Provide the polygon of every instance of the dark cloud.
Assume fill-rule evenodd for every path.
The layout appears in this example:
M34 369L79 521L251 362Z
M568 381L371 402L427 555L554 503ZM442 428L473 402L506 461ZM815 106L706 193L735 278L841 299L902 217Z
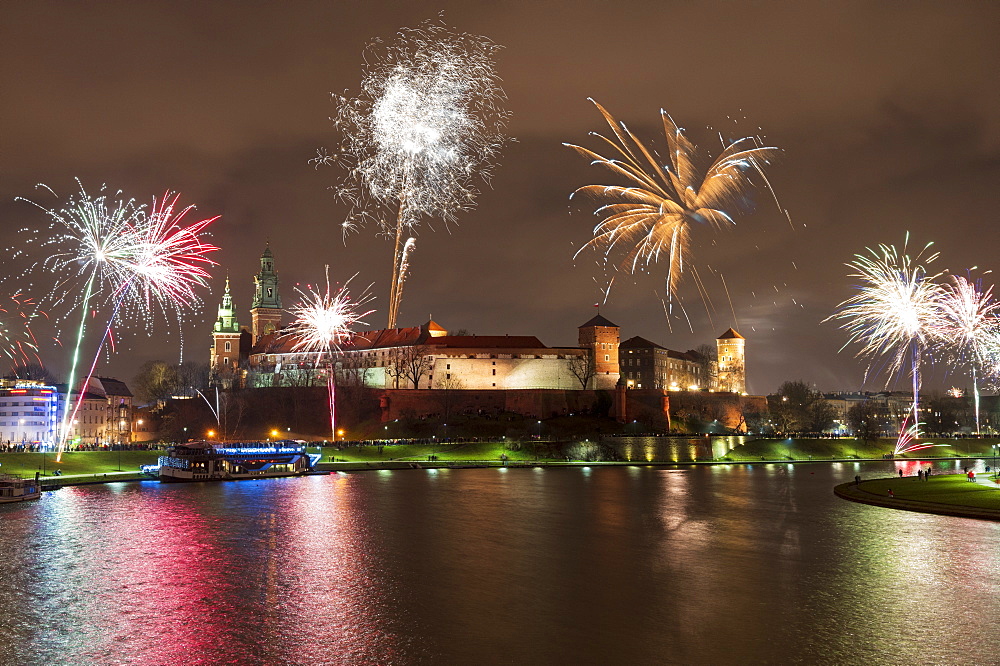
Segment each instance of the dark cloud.
M358 88L363 45L444 10L448 23L504 44L499 61L518 142L510 145L491 185L457 225L420 234L402 309L402 321L415 324L430 315L447 326L485 333L537 334L547 344L574 344L576 326L591 316L603 273L593 254L572 255L587 239L595 218L567 200L575 187L605 178L561 142L587 142L586 132L601 129L602 119L585 99L591 95L655 144L658 108L665 107L711 153L717 143L714 132L763 134L786 154L770 175L786 216L762 193L755 212L727 231L696 230L691 257L705 295L690 270L672 320L664 316L662 265L639 277L619 275L603 313L622 326L624 336L640 335L677 349L694 348L736 323L747 338L751 388L768 392L785 379L802 378L826 389L859 387L865 366L838 350L845 336L824 320L851 290L843 264L867 245L901 242L907 230L918 245L935 240L942 269L992 268L1000 159L996 80L998 8L986 3L799 2L795 3L663 2L581 3L314 3L25 3L5 7L0 25L0 128L0 214L5 242L19 226L40 224L38 211L13 201L41 181L69 193L77 175L92 189L105 182L146 200L168 188L180 191L206 215L222 214L214 232L221 263L204 311L183 326L187 356L201 355L225 274L232 276L238 306L247 307L259 251L270 238L289 304L294 283L320 280L325 263L336 277L374 285L383 308L391 249L369 229L343 240L339 225L346 212L327 189L338 173L306 164L317 147L332 145L329 92ZM165 356L164 328L137 340L108 361L106 370L128 378L144 359ZM962 380L942 368L932 375L938 384ZM58 369L64 350L45 359Z

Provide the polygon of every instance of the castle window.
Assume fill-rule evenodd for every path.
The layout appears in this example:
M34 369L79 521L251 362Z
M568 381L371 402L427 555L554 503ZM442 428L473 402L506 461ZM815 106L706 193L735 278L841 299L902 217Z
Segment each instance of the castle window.
M267 294L268 298L274 297L273 296L273 288L269 288L271 287L267 288Z
M610 356L606 354L605 357L605 362L609 362L610 360Z
M450 364L446 364L446 369L449 369L449 371L451 367Z
M232 351L231 346L231 341L226 341L225 343L225 347L224 351L226 352L230 352Z
M451 374L450 373L446 373L446 379L450 379L451 378Z
M229 357L224 357L224 363L225 365L229 365Z
M494 367L492 370L492 375L495 376L496 374L496 370Z

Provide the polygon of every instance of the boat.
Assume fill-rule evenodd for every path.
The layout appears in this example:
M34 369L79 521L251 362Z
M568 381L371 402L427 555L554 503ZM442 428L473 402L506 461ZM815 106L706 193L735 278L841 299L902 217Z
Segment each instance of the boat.
M42 487L39 481L39 476L36 472L35 479L25 479L15 475L7 474L0 474L0 503L6 503L23 501L41 498Z
M292 441L237 443L224 443L201 441L193 441L167 448L167 455L160 456L157 465L142 466L143 474L157 478L162 482L229 480L253 479L294 476L316 473L314 467L321 454L307 454L305 445Z

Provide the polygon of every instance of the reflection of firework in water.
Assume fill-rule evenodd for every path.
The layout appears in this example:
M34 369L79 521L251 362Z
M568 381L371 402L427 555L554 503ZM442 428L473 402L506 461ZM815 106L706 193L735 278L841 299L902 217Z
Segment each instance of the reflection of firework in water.
M484 37L452 32L442 25L426 22L419 27L402 29L390 47L367 49L361 96L352 99L338 96L335 124L344 141L337 154L319 153L314 163L339 163L349 171L344 183L336 187L336 197L353 205L344 227L346 232L369 220L376 220L383 232L395 239L394 259L389 308L389 328L394 328L404 279L401 273L405 239L424 216L441 218L447 223L455 220L459 212L473 208L477 194L476 176L488 182L495 166L494 161L505 141L504 128L509 114L501 109L505 98L492 58L499 47ZM368 208L368 203L398 208L392 223Z
M942 291L933 281L939 274L929 276L923 263L930 263L938 257L936 253L923 257L928 245L914 258L907 255L905 242L901 253L893 246L879 245L877 250L868 249L868 254L858 254L847 266L854 271L850 276L859 280L856 294L840 304L838 312L829 318L845 321L841 326L849 335L848 344L857 343L861 346L856 356L872 359L887 356L889 379L900 371L909 355L913 389L913 420L914 436L918 433L919 421L918 402L920 359L940 321L941 312L939 301Z
M940 314L934 332L939 344L953 350L959 359L969 364L973 386L976 433L980 433L980 399L978 384L980 372L989 357L997 339L997 313L1000 305L992 299L992 287L982 291L980 287L964 277L953 276L952 281L943 287L939 300Z
M332 439L336 442L336 422L335 401L336 381L332 355L340 351L341 346L353 336L352 326L366 323L362 320L375 310L361 311L361 307L374 299L369 293L370 286L364 290L357 300L352 300L348 287L350 279L332 293L329 278L329 266L326 266L326 290L296 288L301 301L288 311L294 318L292 325L282 334L294 338L293 350L317 354L317 365L325 359L328 365L328 386Z
M35 364L42 366L42 361L38 353L38 344L32 329L33 320L39 317L46 317L45 313L39 310L33 299L20 292L5 298L0 298L0 351L10 362L10 367L14 369Z
M630 272L656 262L665 254L667 261L666 295L671 299L684 267L684 253L688 246L692 223L719 228L734 224L733 214L746 208L747 194L754 184L752 177L771 190L763 170L780 149L763 145L756 137L747 137L725 144L723 151L703 173L696 167L695 147L669 115L661 110L670 163L665 166L627 127L594 101L613 132L614 139L595 133L612 151L610 158L574 144L565 144L595 164L603 166L629 184L625 185L590 185L579 188L571 196L586 195L600 203L594 214L602 218L593 231L595 237L582 246L600 249L606 256L620 251L626 254L621 266Z
M193 206L176 210L178 195L168 193L148 209L117 193L110 197L103 187L97 196L90 196L81 185L79 191L60 208L49 208L30 202L45 211L52 223L47 230L25 230L25 244L14 254L30 259L37 253L45 254L45 258L33 264L27 273L55 274L57 280L45 299L65 311L60 320L79 308L81 319L75 338L68 386L74 386L88 319L105 322L102 339L96 348L92 372L112 328L131 322L143 322L149 330L158 311L176 317L179 324L183 311L200 303L193 289L205 286L208 274L204 267L215 264L207 255L219 248L202 242L199 236L216 217L183 226L184 218ZM68 435L68 424L75 412L67 404L61 434Z

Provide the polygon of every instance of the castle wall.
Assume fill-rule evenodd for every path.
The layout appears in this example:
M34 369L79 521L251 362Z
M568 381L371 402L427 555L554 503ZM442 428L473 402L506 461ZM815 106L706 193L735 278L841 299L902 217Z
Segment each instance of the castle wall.
M483 390L500 389L550 389L571 390L580 388L580 383L570 370L570 361L568 357L555 354L544 354L540 357L521 355L514 356L499 354L493 359L487 355L477 358L435 355L432 371L421 382L421 388L437 388L449 386L448 382L455 382L449 387L459 389Z
M607 392L595 391L543 389L529 390L474 390L420 389L396 390L388 389L382 395L382 421L387 422L399 418L439 417L449 414L489 414L494 415L506 412L539 419L575 413L606 410L611 401Z

